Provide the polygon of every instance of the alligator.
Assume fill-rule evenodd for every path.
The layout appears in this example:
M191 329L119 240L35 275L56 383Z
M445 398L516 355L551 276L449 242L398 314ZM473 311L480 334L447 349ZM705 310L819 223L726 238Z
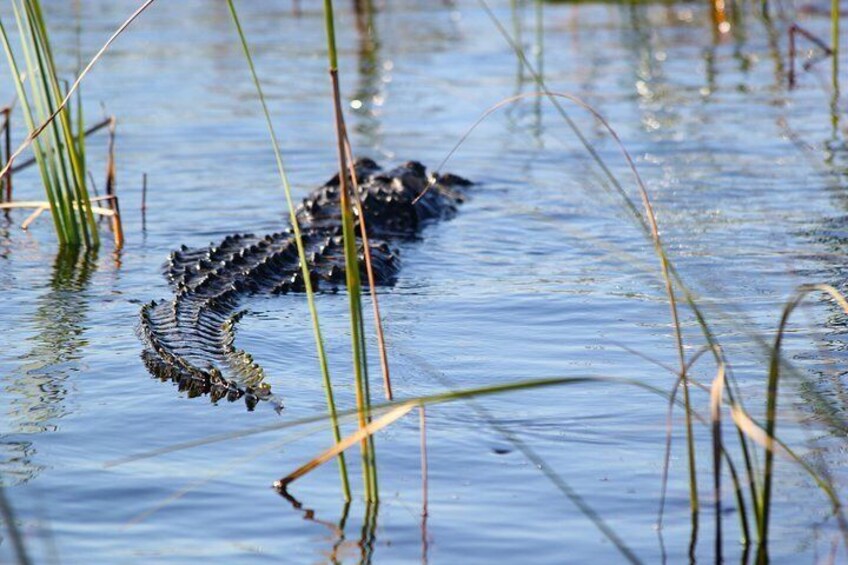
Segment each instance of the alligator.
M160 380L173 382L190 397L207 395L216 403L225 398L231 402L243 399L249 411L261 401L271 403L279 412L283 403L265 380L265 373L249 353L234 347L235 329L244 312L237 310L243 298L251 295L303 293L305 288L293 227L281 231L266 235L234 234L203 248L182 247L172 252L164 268L165 275L174 291L173 299L149 302L141 308L140 333L145 346L141 356L150 373ZM360 158L353 165L366 231L375 286L390 286L395 283L400 264L395 243L417 239L424 225L453 216L465 197L465 190L472 182L453 174L428 174L423 164L411 161L385 172L372 159ZM337 174L306 197L295 213L306 254L312 287L318 292L336 292L346 279L340 208L340 178ZM358 239L359 264L365 281L362 240ZM360 217L356 215L356 234L360 233Z

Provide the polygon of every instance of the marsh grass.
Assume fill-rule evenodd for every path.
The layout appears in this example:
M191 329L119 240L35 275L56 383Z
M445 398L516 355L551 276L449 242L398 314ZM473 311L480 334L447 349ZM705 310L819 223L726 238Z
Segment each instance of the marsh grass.
M156 0L146 0L120 25L78 75L70 87L60 88L50 46L47 27L38 0L11 0L12 8L28 73L22 74L2 21L0 19L0 37L29 133L13 153L8 139L5 163L0 168L0 180L10 179L15 161L27 148L32 147L48 200L47 205L29 206L38 208L31 218L37 217L45 209L50 209L59 246L85 246L95 248L99 246L99 236L94 219L96 208L92 207L86 184L85 155L85 136L79 87L85 77L116 40ZM110 210L100 215L113 216L117 248L123 244L123 238L117 196L113 195L108 201ZM68 105L76 92L78 106L75 134ZM7 187L11 187L11 180L6 180ZM31 105L27 94L33 98ZM41 137L47 131L48 135Z
M33 131L38 123L45 122L52 116L59 120L50 120L47 137L33 140L33 147L52 215L58 240L61 245L95 247L99 245L99 237L85 180L85 149L83 129L74 129L71 113L66 106L59 107L68 94L60 85L43 14L38 0L14 0L12 4L21 50L24 57L27 81L24 80L4 26L0 21L0 36L27 127ZM14 155L8 157L4 168L9 167Z
M545 95L624 201L643 230L649 234L660 263L662 277L668 299L676 347L680 369L680 377L686 408L685 418L690 495L690 502L693 542L697 537L699 518L699 498L694 436L691 415L691 403L689 395L684 348L676 295L671 274L670 263L661 240L654 211L645 186L626 150L615 132L596 111L581 101L577 103L588 110L604 125L621 149L635 178L644 210L644 216L639 212L638 208L599 154L546 85L540 68L531 64L522 47L510 34L491 9L486 0L478 0L478 3L516 55L539 89ZM538 44L542 45L543 30L537 32L540 37ZM690 554L694 551L694 547L690 547ZM538 2L537 10L541 9Z
M752 541L748 524L749 512L745 497L746 484L756 527L757 560L764 563L767 559L769 516L772 504L771 493L774 454L777 450L797 463L809 474L828 497L844 536L846 531L841 503L831 483L776 437L777 384L779 369L784 363L780 356L780 341L788 316L797 304L787 308L781 321L776 343L770 349L771 359L766 396L766 422L764 430L748 414L741 401L737 385L728 372L726 360L707 318L674 267L660 239L656 218L645 186L628 152L616 133L596 110L576 97L548 90L539 73L532 68L520 48L509 39L504 29L488 11L542 91L528 96L548 97L605 173L638 224L650 238L660 262L660 274L668 296L680 368L676 370L677 378L669 398L670 408L677 406L676 393L682 389L686 431L692 529L690 556L694 557L698 536L700 504L693 428L695 420L710 428L713 447L712 452L713 496L715 519L714 547L716 559L721 560L723 549L721 481L723 463L727 465L733 487L745 552ZM592 147L588 143L558 103L557 98L567 99L589 112L602 124L621 150L635 178L644 211L643 215ZM689 360L685 357L676 293L681 292L685 302L690 308L708 344ZM729 409L738 440L737 447L744 459L745 477L739 476L733 456L722 438L722 408L725 404ZM690 365L705 351L711 351L717 365L717 375L709 387L689 378ZM690 390L694 386L709 392L709 417L702 416L695 410ZM360 438L363 433L372 434L408 412L409 405L401 405L403 409L379 420L382 425L362 429L352 438ZM752 441L765 447L764 456L765 468L760 472L752 453ZM521 95L504 101L488 111L477 124L499 107L525 97ZM614 532L605 532L627 558L635 557L616 542ZM470 134L470 129L439 167L443 165ZM585 507L584 513L592 517L591 508ZM600 518L594 522L604 531ZM841 300L831 293L834 300Z
M780 369L787 364L780 354L781 342L789 316L809 292L818 291L826 293L848 314L848 304L839 292L826 285L804 285L783 311L774 345L770 348L768 378L765 394L766 404L766 421L764 430L750 418L734 390L726 385L726 362L713 332L692 294L680 278L659 239L655 218L644 184L616 133L591 106L567 95L563 95L591 113L601 122L621 149L635 177L644 206L652 238L661 261L661 268L671 306L681 363L678 384L684 391L690 475L690 501L693 513L691 557L697 539L698 517L696 476L691 426L693 413L688 395L687 366L684 361L675 304L675 288L682 292L714 354L719 372L710 389L710 406L713 447L713 474L716 517L715 543L716 559L720 560L722 543L720 487L722 454L729 467L734 483L743 536L747 548L749 538L746 507L739 479L731 458L724 446L721 436L721 417L722 391L725 387L745 464L757 533L757 562L768 562L769 519L772 503L771 492L774 468L774 454L778 449L803 468L828 497L848 550L848 530L839 497L827 477L815 470L776 437L778 386ZM486 5L485 0L479 0L542 90L538 95L547 96L580 140L585 139L553 98L561 96L547 89L540 74L530 68L526 57ZM838 93L838 10L834 9L832 16L833 26L833 90ZM758 480L748 440L763 444L765 466ZM615 178L607 175L632 212L637 211ZM609 170L595 151L589 151L606 174ZM633 217L644 227L644 220L634 213Z
M338 75L338 59L336 45L334 12L332 0L323 0L329 70L335 121L340 191L340 209L342 221L346 284L348 295L355 391L359 429L362 434L360 445L365 500L373 503L379 500L376 460L372 433L363 433L371 424L371 406L367 362L367 355L361 299L362 292L354 217L354 207L351 200L358 200L358 192L351 193L352 178L348 176L348 157L346 133ZM370 253L365 244L364 253Z
M279 143L264 94L242 26L233 0L227 0L230 11L263 112L271 143L279 176L283 187L298 254L312 326L331 426L334 441L337 445L341 440L341 435L327 357L317 309L314 298L314 292L300 227L297 217L290 184L284 163ZM343 498L348 502L351 498L351 494L344 452L339 452L338 457L339 472Z

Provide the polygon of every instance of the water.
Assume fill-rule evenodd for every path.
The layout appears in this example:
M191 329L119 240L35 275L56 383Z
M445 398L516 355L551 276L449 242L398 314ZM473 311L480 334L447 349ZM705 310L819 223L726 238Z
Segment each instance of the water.
M91 256L57 255L47 217L23 233L21 212L2 225L0 284L2 321L0 471L27 547L38 562L383 562L573 562L622 559L615 547L562 491L577 493L643 561L686 560L690 537L683 427L677 411L663 540L656 532L665 439L666 401L644 390L626 385L581 384L428 409L429 517L422 522L417 417L409 416L377 437L382 501L375 515L358 502L341 505L335 465L327 465L291 488L303 507L297 510L268 486L330 444L325 427L287 430L218 443L105 469L104 463L145 451L323 412L324 404L305 304L300 296L248 300L236 344L254 354L287 404L283 413L183 397L174 386L149 378L135 331L140 303L171 294L160 272L168 252L181 244L202 245L235 231L272 232L286 222L284 203L253 89L224 3L190 1L154 5L115 46L84 84L90 120L100 115L99 102L118 117L118 190L125 215L126 248L116 255L108 244ZM846 225L841 128L832 128L827 61L800 75L798 89L786 90L786 28L797 14L789 8L770 24L750 13L726 35L713 34L704 5L638 6L544 4L541 28L530 4L515 22L507 2L494 2L496 14L520 36L551 88L576 94L593 104L617 129L645 178L670 255L712 320L752 414L761 416L766 365L752 334L770 340L785 300L801 282L843 283ZM550 105L529 99L489 117L445 168L480 182L454 221L437 224L401 250L404 266L397 286L381 293L395 391L400 397L549 376L605 375L671 389L675 376L629 350L670 366L677 364L668 307L651 248ZM348 5L339 6L342 83L355 151L387 164L415 158L434 168L482 111L507 96L533 88L479 5L407 1L379 7L370 36L358 33ZM335 160L320 4L303 1L299 17L288 2L243 2L240 9L271 103L292 180L301 195L330 176ZM844 319L832 305L815 299L794 318L786 350L807 380L802 387L789 380L782 388L780 434L813 465L825 464L839 487L848 481L843 439L827 425L816 393L843 407ZM771 556L792 563L846 558L824 496L798 466L779 461ZM132 8L129 4L90 0L82 3L83 27L77 36L73 3L46 3L62 68L73 71L78 37L84 59L90 57ZM340 404L352 406L345 297L328 295L318 300ZM697 427L703 510L697 557L714 558L709 430ZM585 113L568 110L634 198L639 198L615 145ZM725 477L725 556L741 559L737 522ZM32 171L15 177L17 199L41 197ZM802 25L827 38L829 19L821 14L798 12ZM101 136L91 141L92 171L100 184L106 142ZM698 328L687 311L683 319L688 355L702 346ZM142 172L150 176L145 229L139 212ZM708 384L716 370L704 357L692 374ZM692 398L706 415L707 395L695 390ZM552 469L569 487L554 484L544 472ZM11 559L10 541L2 540L0 557ZM3 81L0 100L10 99L13 88ZM358 492L362 484L352 464L352 483Z

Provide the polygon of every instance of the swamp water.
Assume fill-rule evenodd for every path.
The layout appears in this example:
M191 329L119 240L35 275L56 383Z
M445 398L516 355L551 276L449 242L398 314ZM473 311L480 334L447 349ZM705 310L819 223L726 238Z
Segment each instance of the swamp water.
M301 509L274 493L269 484L330 445L327 426L291 429L190 449L105 469L108 461L209 436L322 413L325 405L304 298L299 296L248 299L236 342L264 367L285 411L184 397L173 385L152 379L142 364L136 330L140 304L172 294L160 272L168 253L181 244L199 247L233 232L271 233L287 223L287 213L252 85L224 2L185 1L156 4L119 40L83 85L89 117L97 116L101 99L118 118L118 180L128 245L116 255L107 244L95 254L57 254L47 217L24 234L20 212L0 224L0 473L26 546L36 562L414 562L454 563L615 561L622 555L562 491L577 492L639 558L647 562L686 560L690 539L685 443L678 410L662 540L656 530L665 441L666 401L636 387L590 384L525 392L428 408L429 518L422 523L417 418L409 416L376 438L382 501L376 509L342 502L334 463L292 485ZM707 5L544 5L540 24L532 2L514 14L507 2L495 2L495 12L520 38L552 89L577 94L592 104L617 128L647 183L669 253L714 323L750 411L761 417L767 365L752 334L771 339L785 301L801 282L825 282L844 287L848 222L842 129L832 121L828 60L799 75L798 89L786 90L787 28L794 19L826 38L829 17L785 6L770 23L748 13L725 34L713 33ZM445 168L479 182L455 219L427 228L420 241L401 245L402 270L396 287L380 290L395 391L399 398L540 377L598 375L634 379L669 391L676 377L630 349L672 366L677 364L668 307L651 244L633 224L549 103L529 99L489 117ZM359 33L346 4L338 15L341 74L354 150L386 164L416 159L434 168L482 111L509 95L534 90L511 51L476 2L422 2L389 2L375 13L371 35ZM292 179L302 195L332 175L335 157L320 5L265 1L240 3L241 15L268 93ZM783 383L779 435L815 465L825 464L837 486L848 484L844 438L828 428L815 396L825 396L843 408L844 318L830 303L814 301L793 319L786 352L807 378ZM771 553L776 563L847 559L825 497L796 465L778 462ZM55 48L68 74L75 68L77 41L86 60L130 11L132 3L83 1L81 31L71 2L45 2ZM317 297L340 406L353 406L345 296ZM699 425L697 436L703 506L697 557L713 560L709 430ZM609 137L580 109L568 110L635 198L631 177ZM725 557L739 561L738 521L726 488ZM35 172L15 176L16 199L42 198ZM539 456L569 487L557 486L516 447L516 440ZM683 321L690 356L702 345L699 330L687 313ZM144 226L139 213L142 172L149 173L148 213ZM91 140L92 170L98 177L106 142ZM709 383L716 369L703 359L692 374ZM351 484L360 492L356 452L350 451ZM693 389L696 406L706 414L707 394ZM0 561L13 558L8 538L0 542ZM3 79L0 100L11 99L12 85ZM377 357L371 363L376 398L379 393Z

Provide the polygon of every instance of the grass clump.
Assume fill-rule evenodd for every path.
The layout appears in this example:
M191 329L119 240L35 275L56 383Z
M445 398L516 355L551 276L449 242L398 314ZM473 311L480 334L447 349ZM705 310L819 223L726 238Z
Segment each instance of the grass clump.
M99 245L99 236L86 183L84 130L81 125L81 106L77 109L78 119L74 120L65 102L69 93L63 88L58 78L48 32L40 2L36 0L13 0L11 4L24 61L23 68L19 65L4 24L0 19L0 36L27 128L36 132L38 124L48 123L45 136L32 138L32 146L50 208L59 245L94 247Z
M337 445L341 440L341 433L338 420L332 385L329 373L328 363L317 310L314 300L314 293L303 241L289 182L278 140L264 94L236 8L233 0L227 0L230 11L263 111L272 146L281 183L283 187L295 239L308 305L310 311L314 336L323 382L334 441ZM338 453L339 470L343 496L348 502L351 498L346 462L343 451Z

